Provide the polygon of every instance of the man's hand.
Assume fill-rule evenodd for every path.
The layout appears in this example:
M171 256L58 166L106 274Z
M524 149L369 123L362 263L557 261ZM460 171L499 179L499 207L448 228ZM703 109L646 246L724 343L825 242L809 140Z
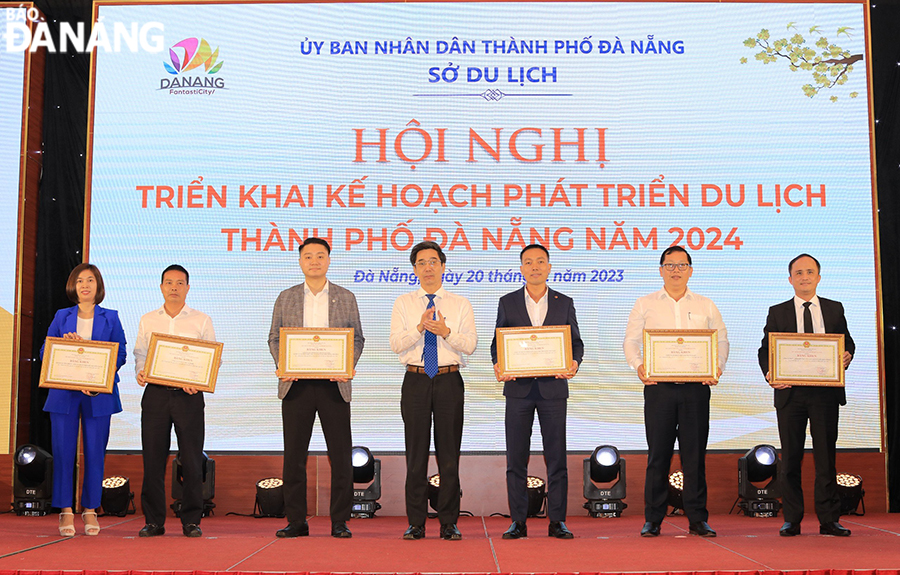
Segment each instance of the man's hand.
M331 381L338 382L347 382L351 381L356 374L356 370L354 369L350 378L336 377L338 378L331 378Z
M140 370L136 375L136 380L139 385L139 386L144 387L146 384L145 374L144 370Z
M847 351L845 351L842 357L843 361L843 365L845 369L848 367L851 362L853 357L851 353Z
M423 315L423 323L424 329L443 338L449 336L451 330L447 327L445 319L439 310L436 319L427 318ZM425 314L430 316L433 310L428 310Z
M184 392L190 395L198 394L199 390L197 388L188 386L189 387L186 387L182 388Z
M515 376L505 375L501 377L499 369L499 364L494 364L493 367L494 373L497 381L502 382L512 381L516 379Z
M276 369L275 373L279 380L285 382L293 382L299 379L300 378L292 377L282 377L281 372Z
M709 380L702 382L704 386L705 385L712 386L717 385L718 381L718 378L720 378L723 372L721 368L717 368L717 379L715 380Z
M640 380L646 385L657 385L657 381L652 381L647 378L643 363L637 367L637 373Z
M578 362L576 360L572 360L572 361L567 372L561 374L557 374L555 377L558 379L572 379L577 373L579 366Z
M781 384L775 385L771 385L771 372L767 372L766 375L766 379L774 389L787 389L791 387L790 385Z

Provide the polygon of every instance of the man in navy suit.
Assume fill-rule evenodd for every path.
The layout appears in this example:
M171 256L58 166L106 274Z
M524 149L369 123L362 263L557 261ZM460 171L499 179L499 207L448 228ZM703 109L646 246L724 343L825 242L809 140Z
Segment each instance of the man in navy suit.
M574 377L583 358L583 346L572 299L548 287L547 281L551 268L548 250L542 245L534 244L526 247L520 252L521 271L527 285L500 298L496 328L562 325L570 325L573 359L567 372L553 377L513 378L499 375L496 335L491 345L492 360L498 381L504 382L504 395L506 399L505 422L507 455L507 490L512 525L503 535L504 540L527 537L527 471L535 410L540 423L548 481L548 498L549 536L564 539L573 539L573 534L565 525L567 502L566 415L568 391L568 379Z
M816 513L820 523L820 535L848 536L852 533L839 523L840 505L836 480L836 444L838 433L839 406L847 404L843 387L828 387L775 385L774 397L782 452L782 464L780 478L785 522L779 531L781 536L795 536L800 534L800 525L804 512L801 470L808 421L813 441L813 453L815 465L814 499ZM845 351L842 359L845 368L849 365L855 352L855 344L849 332L842 303L816 296L816 288L821 278L819 261L807 254L801 254L789 262L789 280L795 292L794 298L780 304L770 307L758 356L760 368L770 381L768 333L775 332L823 333L843 334Z

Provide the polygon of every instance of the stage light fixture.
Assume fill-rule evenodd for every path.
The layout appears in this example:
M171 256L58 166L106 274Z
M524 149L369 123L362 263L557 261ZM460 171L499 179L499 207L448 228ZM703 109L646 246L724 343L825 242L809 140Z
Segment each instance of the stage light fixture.
M679 510L683 511L683 498L684 478L682 470L676 470L669 475L668 480L668 497L667 504L673 508L672 514L679 514Z
M53 459L51 454L36 445L26 444L19 447L14 454L14 509L17 516L44 516L50 511L52 496Z
M838 493L840 499L841 507L840 515L865 515L865 511L864 498L865 492L862 486L862 479L859 475L855 475L844 473L838 473L836 477ZM862 512L857 512L861 504Z
M620 455L617 448L611 445L604 445L596 448L590 457L583 460L583 493L586 500L584 507L588 510L591 517L620 517L627 505L623 500L626 495L626 469L625 460Z
M215 460L209 458L207 454L203 451L202 476L202 490L203 506L202 517L207 517L212 514L216 504L212 501L215 495ZM183 469L180 457L180 453L178 453L173 461L172 470L171 495L174 500L170 507L174 512L176 517L180 517L182 505L183 487Z
M129 478L122 476L112 476L104 479L102 483L101 506L104 515L111 515L120 517L124 517L128 514L134 514L136 511L134 500L134 493L130 489L130 482Z
M285 516L285 506L283 488L283 479L275 477L272 477L259 480L256 484L256 496L254 508L254 517L278 517L280 518Z
M379 501L381 494L381 460L374 458L368 447L360 446L354 446L351 451L351 462L353 469L353 480L354 484L353 495L353 501L351 509L351 517L358 518L372 518L381 507ZM355 484L369 484L363 488L357 488Z
M783 504L778 500L780 493L778 479L781 462L776 450L772 445L762 444L752 448L743 456L738 459L738 505L743 511L746 516L757 517L776 517Z
M526 487L528 500L526 517L536 517L540 516L543 510L546 497L546 484L543 479L535 476L527 476L526 483Z
M441 486L440 483L440 476L438 473L428 477L428 501L431 508L437 511L438 500ZM459 494L461 499L463 493L461 488Z

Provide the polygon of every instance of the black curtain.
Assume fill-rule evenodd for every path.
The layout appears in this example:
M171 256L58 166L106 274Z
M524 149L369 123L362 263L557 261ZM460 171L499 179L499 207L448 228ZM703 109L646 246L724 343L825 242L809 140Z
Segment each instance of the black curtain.
M82 260L86 127L90 56L78 54L46 54L43 143L43 171L40 188L34 334L35 361L55 311L72 304L65 298L64 287L69 271ZM900 189L900 125L898 80L900 76L900 44L895 40L900 26L900 6L876 1L871 7L875 133L881 257L884 334L886 430L889 450L888 483L891 512L900 512L900 447L900 430L897 423L900 412L900 394L897 387L900 347L900 303L894 295L900 285L898 273L898 219L900 215L900 201L894 193ZM52 31L56 22L91 22L91 4L89 0L37 0L36 4L46 16ZM39 370L33 370L30 441L50 448L49 420L41 410L46 394L37 388Z
M900 323L900 304L896 296L900 287L898 247L898 220L900 216L900 200L896 194L900 189L900 99L900 45L897 41L897 32L900 28L900 6L883 2L873 2L870 11L872 32L874 112L875 122L875 141L881 256L883 317L884 324L885 402L887 443L888 447L888 486L890 497L890 512L900 512L900 429L897 424L900 413L900 394L898 390L898 355L900 351L900 335L897 330Z
M56 310L74 305L65 295L65 285L69 272L82 261L85 185L85 162L90 55L73 53L66 54L46 53L43 123L43 168L40 182L34 313L34 360L39 362L41 346ZM58 39L58 22L91 22L92 9L90 0L39 0L35 3L44 15L54 39ZM40 368L32 370L29 441L50 450L50 420L42 410L47 391L38 388Z

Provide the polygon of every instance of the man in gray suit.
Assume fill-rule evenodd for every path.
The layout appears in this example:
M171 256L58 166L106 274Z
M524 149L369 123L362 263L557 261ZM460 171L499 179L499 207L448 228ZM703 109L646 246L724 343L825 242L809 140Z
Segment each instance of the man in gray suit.
M315 418L318 413L326 443L331 467L331 493L330 514L332 522L331 536L348 539L352 535L345 522L350 518L353 491L351 455L352 444L350 420L351 384L349 379L307 379L279 378L278 396L282 401L284 444L283 471L285 507L288 525L275 533L277 537L288 538L309 535L307 517L307 478L306 467L310 439ZM268 341L271 353L278 366L280 327L339 328L353 327L354 331L354 367L362 353L364 341L356 299L351 292L328 281L326 276L330 261L330 246L324 239L310 237L300 247L300 265L305 281L280 293L275 303Z

